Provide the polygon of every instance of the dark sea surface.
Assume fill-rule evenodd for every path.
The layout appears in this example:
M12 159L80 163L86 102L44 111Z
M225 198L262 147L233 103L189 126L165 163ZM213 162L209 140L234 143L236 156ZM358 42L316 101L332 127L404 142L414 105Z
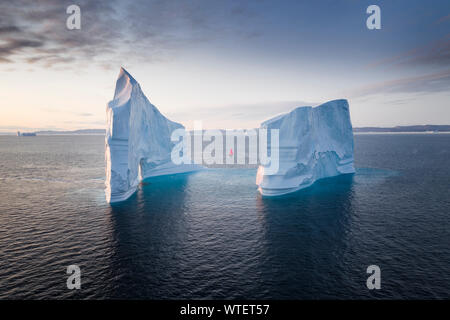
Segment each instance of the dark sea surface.
M153 178L144 182L134 196L122 204L111 206L104 201L104 138L100 136L48 136L26 137L0 136L0 299L94 298L203 299L357 299L388 298L395 299L450 299L450 134L355 135L355 162L358 173L318 181L309 188L280 198L261 198L255 187L255 169L213 169L196 173ZM66 268L73 263L81 268L81 290L68 290ZM381 290L368 290L366 285L368 265L378 265L381 269Z

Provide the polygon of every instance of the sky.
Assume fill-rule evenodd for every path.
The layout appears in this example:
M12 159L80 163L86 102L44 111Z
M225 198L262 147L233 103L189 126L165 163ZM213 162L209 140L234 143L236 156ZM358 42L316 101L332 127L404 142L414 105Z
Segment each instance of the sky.
M348 98L353 127L428 124L450 124L450 0L421 1L413 0L368 1L358 0L275 1L161 0L156 1L22 0L0 0L0 132L47 130L68 130L105 127L106 103L112 99L116 80L121 65L138 81L149 100L166 116L191 128L195 120L202 120L204 128L255 128L265 119L304 105L316 105L333 99ZM73 4L79 5L81 12L81 30L70 30L66 27L67 7ZM381 29L369 30L366 25L368 5L379 5L381 12Z

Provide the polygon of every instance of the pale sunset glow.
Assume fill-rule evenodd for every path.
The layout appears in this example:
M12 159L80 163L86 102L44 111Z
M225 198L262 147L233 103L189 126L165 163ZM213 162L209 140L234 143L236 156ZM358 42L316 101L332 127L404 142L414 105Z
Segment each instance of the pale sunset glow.
M295 1L278 4L269 1L225 2L194 1L180 6L172 1L123 3L112 1L95 4L89 1L79 1L81 12L81 30L66 29L66 1L44 1L25 7L18 1L0 3L1 14L9 13L0 21L0 132L13 132L17 130L68 130L104 127L106 103L112 99L115 80L121 66L125 66L141 84L150 100L166 115L190 128L195 120L202 120L206 128L255 128L266 118L302 105L315 105L332 99L345 98L349 100L353 127L450 123L450 88L449 43L450 20L444 18L450 11L449 1L435 1L430 8L420 1L400 2L380 1L383 14L381 30L369 30L366 26L368 1L333 3L322 1L305 4Z

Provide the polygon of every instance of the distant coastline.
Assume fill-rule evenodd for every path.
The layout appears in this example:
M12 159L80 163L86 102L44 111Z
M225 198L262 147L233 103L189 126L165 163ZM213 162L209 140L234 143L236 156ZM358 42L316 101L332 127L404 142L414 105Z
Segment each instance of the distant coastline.
M357 127L353 128L353 133L450 133L450 125L413 125L411 126L380 127ZM42 131L26 132L29 133L34 133L37 135L105 135L105 129L81 129L79 130L64 131L46 130ZM0 135L11 135L16 134L15 132L0 132Z
M104 135L105 133L105 129L79 129L81 130L61 131L50 130L36 131L31 131L23 132L22 131L21 136L25 136L30 134L43 135ZM13 132L0 132L0 135L17 135L17 133Z
M105 129L79 129L81 130L63 131L54 131L50 130L44 131L36 131L37 136L38 135L84 135L104 135L105 133Z
M407 126L385 127L359 127L353 128L353 132L358 133L423 133L446 132L450 132L450 125L413 125L411 126Z

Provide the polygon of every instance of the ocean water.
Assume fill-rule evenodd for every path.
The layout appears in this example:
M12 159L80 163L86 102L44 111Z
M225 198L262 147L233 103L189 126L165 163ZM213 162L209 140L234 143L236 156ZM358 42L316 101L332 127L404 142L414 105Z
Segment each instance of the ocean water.
M147 299L385 299L450 299L450 134L355 135L356 174L324 179L297 193L277 198L261 198L254 185L256 169L214 169L196 173L154 178L144 182L132 198L118 205L109 206L104 199L104 141L102 136L49 136L27 137L0 136L0 299L102 299L106 298ZM66 267L75 264L81 268L81 290L67 290ZM381 270L381 290L368 290L366 267L377 264Z

